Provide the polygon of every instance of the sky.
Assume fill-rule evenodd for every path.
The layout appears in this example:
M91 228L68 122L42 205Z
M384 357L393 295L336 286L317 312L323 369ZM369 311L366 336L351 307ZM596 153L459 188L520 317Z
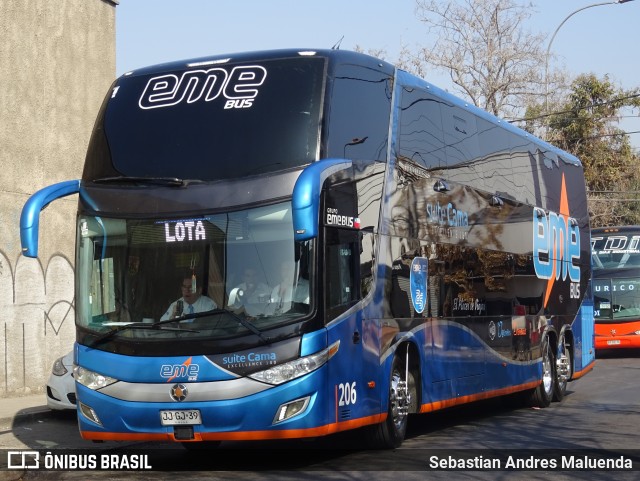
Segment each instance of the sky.
M403 44L415 52L418 47L432 45L435 39L415 14L416 0L182 0L120 0L116 10L116 76L136 68L168 61L246 51L279 48L330 48L340 41L340 49L384 49L387 53L386 60L394 62ZM615 2L578 0L521 0L534 6L534 13L525 26L532 32L545 34L553 42L545 44L558 59L548 66L561 65L572 75L594 73L600 77L608 75L615 85L628 89L640 87L640 0L633 0L620 4ZM623 120L622 128L630 132L640 131L640 119L637 111L625 113L636 117ZM454 90L445 74L435 73L427 80L447 90ZM640 132L630 136L633 145L640 148Z

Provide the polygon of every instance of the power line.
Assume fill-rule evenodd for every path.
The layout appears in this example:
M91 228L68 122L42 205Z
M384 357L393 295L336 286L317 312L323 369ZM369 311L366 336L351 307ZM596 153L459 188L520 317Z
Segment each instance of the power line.
M621 131L617 133L605 134L601 134L593 136L586 137L582 137L582 139L594 139L606 137L614 137L619 136L636 134L640 133L640 131L631 131L627 132L625 131Z
M612 201L619 202L640 202L640 199L632 198L590 198L589 201L606 201L608 202Z
M569 113L573 113L577 111L587 110L588 109L603 106L622 101L640 97L640 93L624 96L605 102L597 103L593 103L590 105L578 108L574 108L562 111L559 111L542 114L534 117L527 117L512 119L504 119L510 122L519 122L526 121L537 120L557 115Z
M592 193L599 193L620 194L640 194L640 190L627 190L623 191L617 190L590 190L587 192Z
M581 140L596 139L606 137L613 137L631 135L640 133L640 131L624 131L622 130L616 133L606 134L601 134L592 136L584 137L580 137Z

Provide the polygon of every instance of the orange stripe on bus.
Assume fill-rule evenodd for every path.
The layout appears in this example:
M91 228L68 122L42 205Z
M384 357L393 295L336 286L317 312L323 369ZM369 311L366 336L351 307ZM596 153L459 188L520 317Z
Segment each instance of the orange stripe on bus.
M574 372L572 378L574 380L579 378L583 376L589 372L594 368L595 364L595 360L594 360L582 370Z
M339 405L338 398L338 386L336 385L334 390L334 394L335 400L334 399L335 405L335 418L334 422L338 423L338 403Z
M436 401L431 403L422 404L420 410L421 413L425 413L447 408L476 401L487 399L494 397L510 394L520 391L535 388L540 384L540 380L528 383L519 385L476 394L458 397L440 401Z

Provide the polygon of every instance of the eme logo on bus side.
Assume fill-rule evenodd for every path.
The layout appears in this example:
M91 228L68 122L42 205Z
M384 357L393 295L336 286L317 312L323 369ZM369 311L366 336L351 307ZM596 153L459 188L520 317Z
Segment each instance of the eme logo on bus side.
M547 215L545 211L539 208L533 208L533 257L535 273L538 278L553 281L570 279L570 298L580 298L580 268L573 263L580 260L580 237L578 223L574 218L551 212Z
M226 99L224 109L237 108L248 108L252 106L253 102L259 91L257 87L263 84L267 76L267 71L264 67L256 65L234 67L230 72L221 67L216 67L206 70L194 70L186 71L179 77L174 74L169 74L151 78L147 83L138 103L140 108L144 110L174 106L184 102L190 104L200 101L209 102L221 97Z

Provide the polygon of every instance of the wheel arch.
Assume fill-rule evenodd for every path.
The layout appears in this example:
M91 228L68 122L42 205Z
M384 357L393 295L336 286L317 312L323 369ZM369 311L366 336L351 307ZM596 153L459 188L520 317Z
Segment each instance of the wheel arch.
M575 366L574 366L576 358L575 345L575 337L571 325L566 324L562 328L560 332L560 338L564 337L565 342L568 346L569 352L571 357L570 374L568 381L570 381L573 379L573 375L575 371ZM560 345L558 344L557 349L559 354Z
M550 346L554 355L554 357L557 356L558 348L558 333L553 326L549 326L543 333L541 337L541 346L545 336L549 340Z

